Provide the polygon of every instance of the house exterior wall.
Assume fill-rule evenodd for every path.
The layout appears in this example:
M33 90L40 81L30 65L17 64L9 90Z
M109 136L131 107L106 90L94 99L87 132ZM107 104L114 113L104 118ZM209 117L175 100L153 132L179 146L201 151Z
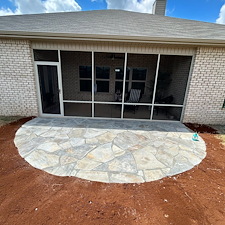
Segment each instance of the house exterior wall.
M183 122L187 122L205 124L225 124L225 110L222 106L225 98L225 48L221 48L199 47L197 51L188 93L186 106L184 114Z
M80 51L113 52L121 52L150 54L187 55L191 55L195 53L195 49L182 46L170 46L160 45L119 43L81 42L72 43L70 42L65 43L57 42L31 42L24 40L12 40L0 39L0 115L12 115L33 116L38 115L38 109L36 88L31 49L54 49ZM188 122L208 124L225 124L225 111L222 107L225 97L225 48L199 47L196 53L192 74L187 92L187 98L183 118L183 122Z
M31 53L30 42L25 40L10 40L0 39L0 115L4 115L11 116L15 115L26 116L36 116L38 113L37 98L36 93L34 72L32 58Z

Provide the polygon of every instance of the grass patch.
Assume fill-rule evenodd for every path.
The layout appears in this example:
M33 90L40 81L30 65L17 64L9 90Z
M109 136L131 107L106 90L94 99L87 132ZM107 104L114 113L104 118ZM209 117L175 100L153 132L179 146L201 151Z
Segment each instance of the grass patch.
M0 126L2 126L9 123L14 122L24 117L18 116L0 116Z
M221 140L223 145L225 145L225 134L220 134L222 135L218 135L219 139Z

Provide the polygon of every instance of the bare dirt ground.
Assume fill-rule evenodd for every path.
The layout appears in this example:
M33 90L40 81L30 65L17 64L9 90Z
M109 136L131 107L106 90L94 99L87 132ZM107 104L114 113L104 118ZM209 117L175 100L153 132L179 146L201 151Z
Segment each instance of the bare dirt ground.
M191 170L176 176L165 178L159 181L152 182L141 184L107 184L95 182L91 182L73 177L57 177L36 169L32 167L20 157L13 141L16 130L28 119L22 119L22 120L0 127L0 224L8 225L29 225L61 224L104 225L131 225L136 224L140 225L144 224L157 225L171 224L178 225L190 225L194 224L203 225L213 224L214 225L225 225L225 147L215 134L208 133L214 131L206 127L198 127L197 130L201 130L201 137L207 142L207 156L200 165ZM189 124L189 127L196 128Z

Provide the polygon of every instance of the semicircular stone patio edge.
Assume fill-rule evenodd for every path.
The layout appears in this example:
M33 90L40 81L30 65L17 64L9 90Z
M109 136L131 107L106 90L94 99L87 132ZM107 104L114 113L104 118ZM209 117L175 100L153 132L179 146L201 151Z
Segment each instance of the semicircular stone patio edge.
M198 142L192 140L193 133L181 123L128 121L92 119L64 118L35 118L22 126L16 133L14 142L21 156L31 165L36 168L58 176L72 176L89 180L110 183L140 183L158 180L164 177L175 175L191 169L205 158L206 154L206 147L204 142L200 137Z

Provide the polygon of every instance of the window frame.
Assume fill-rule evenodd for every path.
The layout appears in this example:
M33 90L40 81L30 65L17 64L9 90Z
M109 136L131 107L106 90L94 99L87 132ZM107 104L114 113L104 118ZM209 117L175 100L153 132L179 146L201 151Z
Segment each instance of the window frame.
M95 93L110 93L110 78L111 66L107 66L103 65L105 66L101 66L97 65L99 66L95 66L94 80L94 84L96 88L97 86L97 91L96 89ZM109 68L109 77L107 78L97 78L97 67L104 68ZM97 81L101 81L108 82L108 90L107 92L103 91L98 91L97 82Z
M88 81L92 82L92 77L88 78L84 78L80 77L80 67L90 67L91 69L91 74L92 72L92 66L86 65L79 65L79 88L80 92L84 92L88 93L92 92L92 87L90 91L82 91L81 88L81 81Z
M130 78L125 80L126 84L128 81L128 92L130 91L132 87L132 86L133 81L135 83L145 83L144 93L143 91L142 95L143 94L145 93L146 83L148 72L148 68L144 67L127 67L128 70L129 68L129 74L128 78ZM133 80L133 70L136 69L141 69L146 70L146 73L145 80ZM124 81L120 79L116 79L116 71L115 74L115 84L114 84L116 88L116 82L122 82ZM121 68L117 67L119 68L117 69L123 69Z

